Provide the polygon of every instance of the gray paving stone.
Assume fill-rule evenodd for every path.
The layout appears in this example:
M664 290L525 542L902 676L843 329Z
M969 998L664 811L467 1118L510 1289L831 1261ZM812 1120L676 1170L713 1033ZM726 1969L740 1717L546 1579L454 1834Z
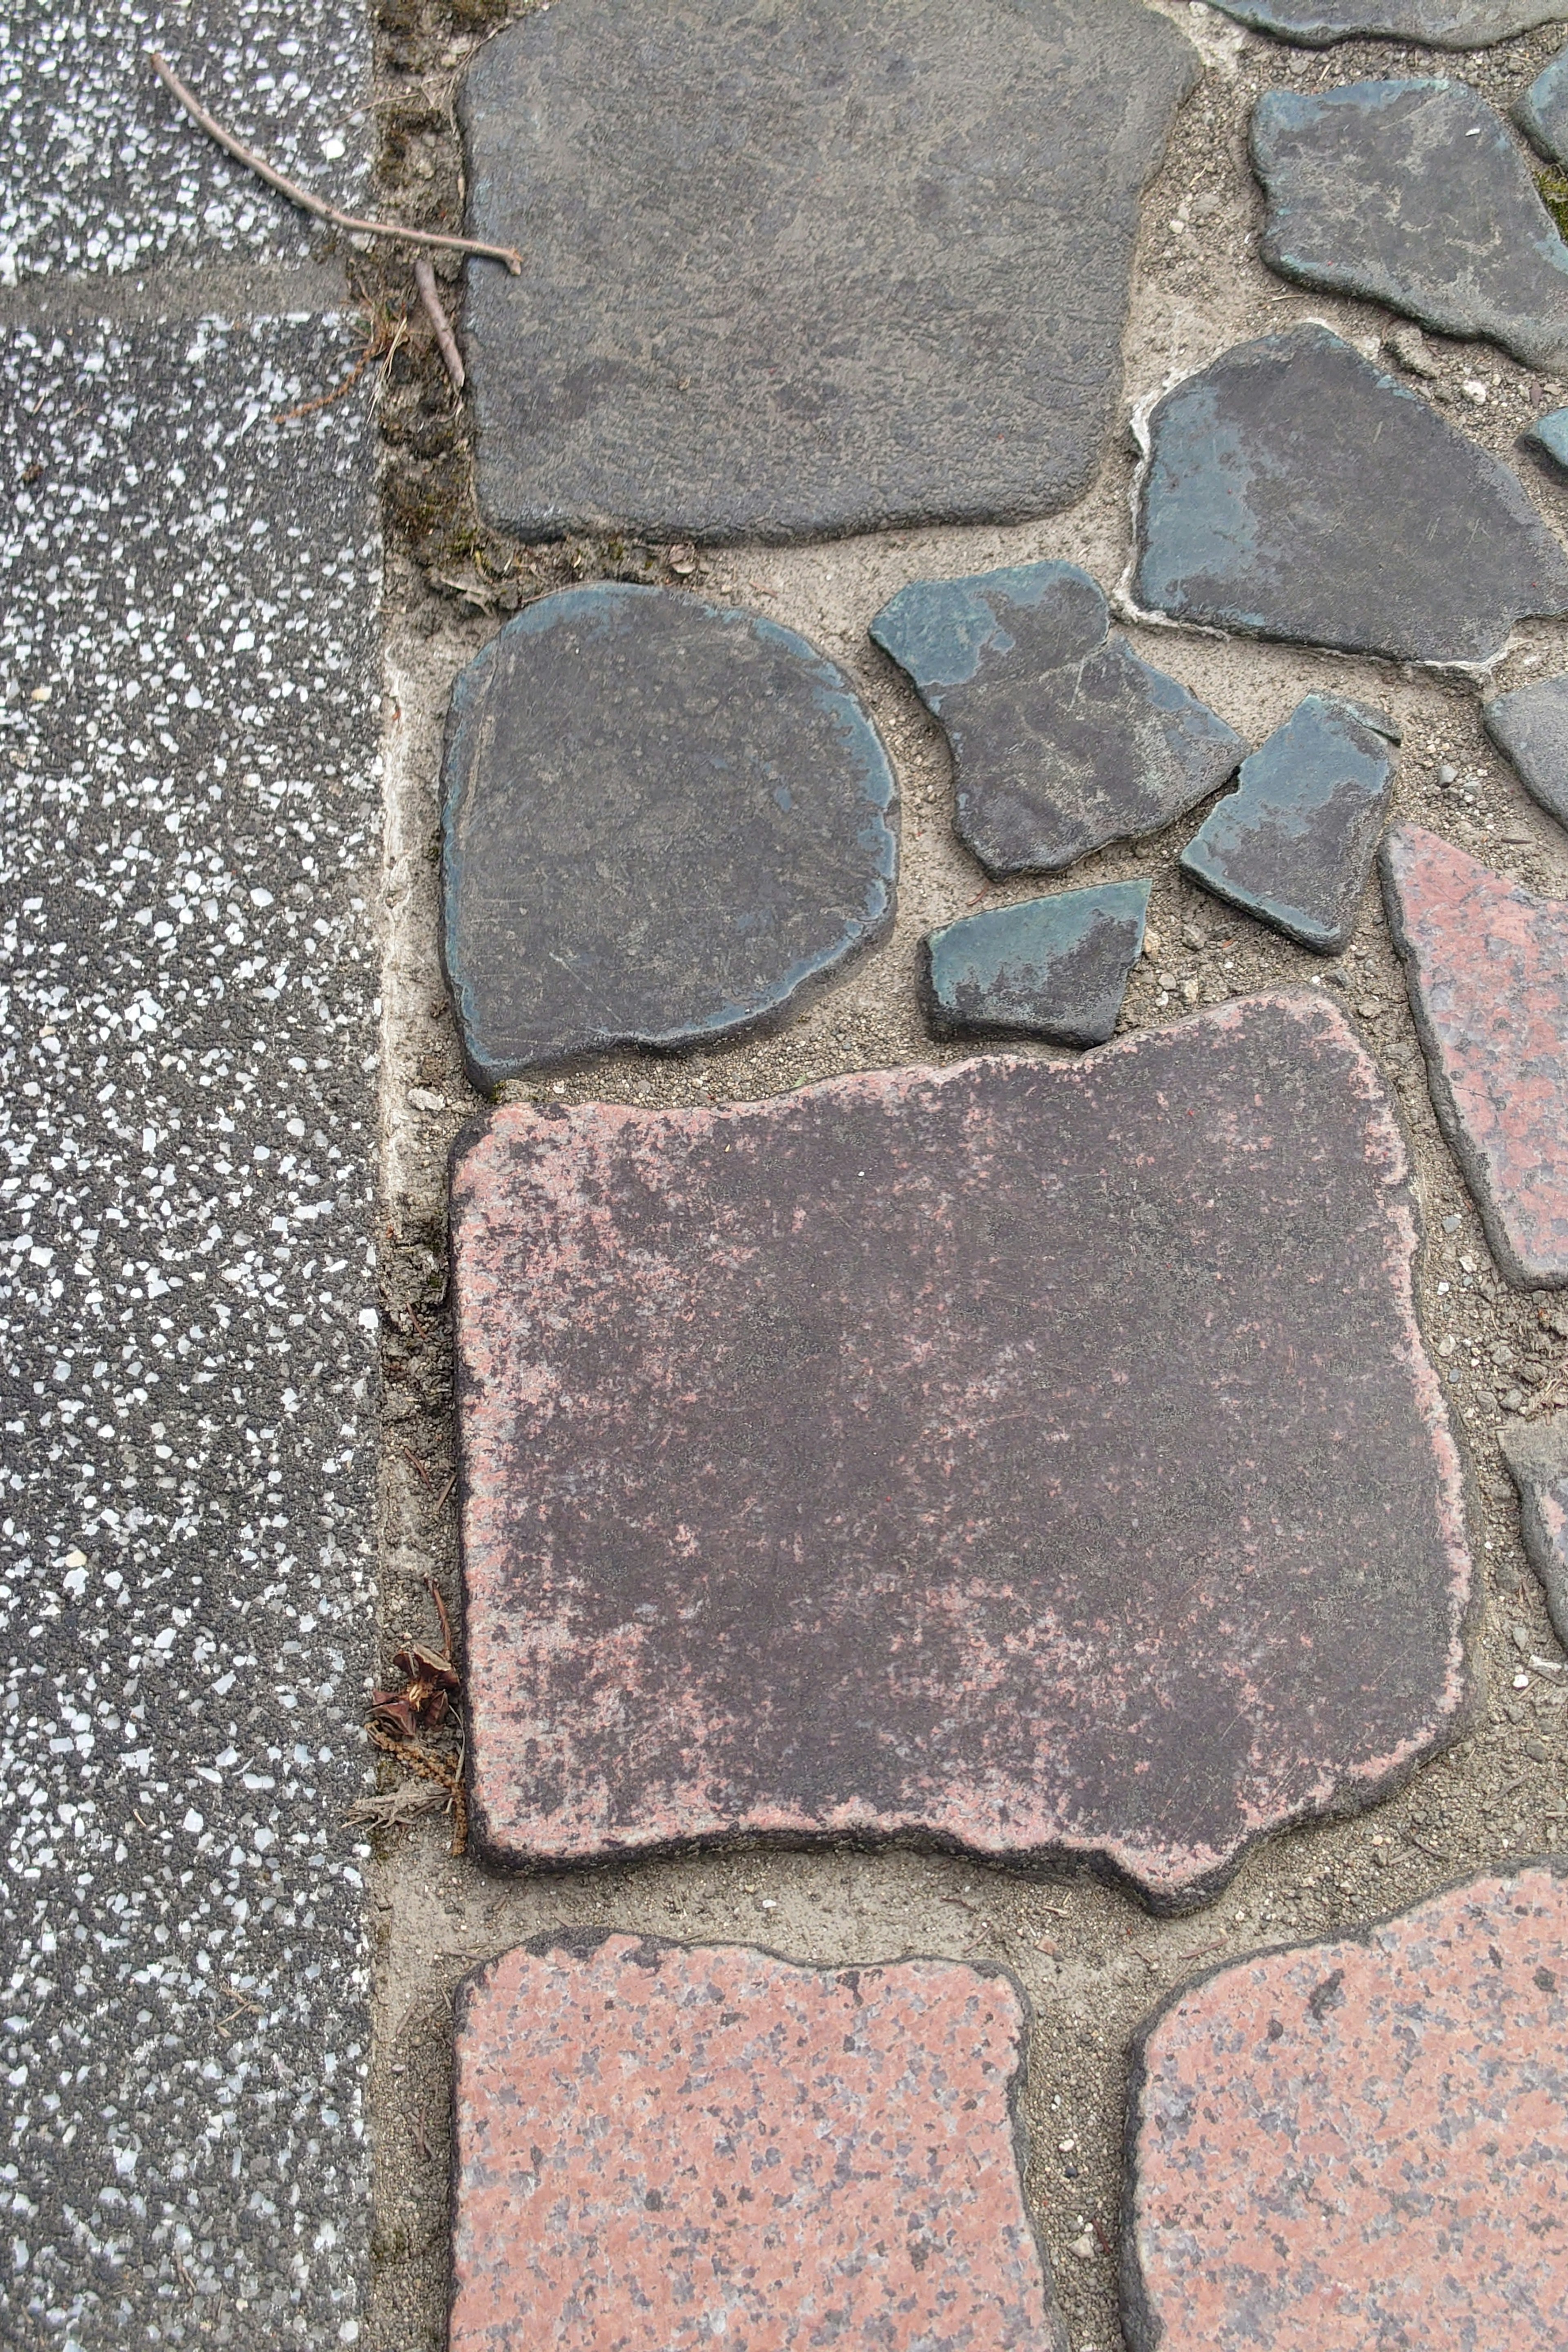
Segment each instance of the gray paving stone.
M1089 575L1069 564L1044 562L952 580L917 583L899 593L876 616L869 634L911 677L948 739L954 763L955 822L959 835L993 875L1058 869L1111 841L1157 831L1186 813L1233 774L1247 748L1243 740L1177 682L1142 661L1121 635L1110 635L1108 601Z
M1321 954L1340 954L1349 946L1392 792L1398 730L1391 721L1337 697L1314 694L1242 765L1237 791L1216 805L1180 859L1184 870L1214 894Z
M1568 612L1568 555L1538 517L1516 477L1442 418L1421 395L1403 387L1325 328L1306 326L1237 347L1164 396L1150 417L1151 456L1141 491L1135 595L1147 611L1242 633L1420 661L1486 664L1501 652L1517 618Z
M1568 827L1568 675L1539 682L1492 699L1482 706L1481 719L1489 735L1509 759L1531 795L1557 820Z
M1254 110L1250 152L1269 203L1262 251L1270 268L1299 282L1381 302L1453 336L1489 338L1530 364L1551 370L1568 363L1568 252L1503 121L1473 89L1450 79L1363 81L1320 92L1266 92Z
M467 352L479 423L479 488L487 514L531 538L611 523L656 539L813 536L920 521L1019 519L1069 504L1094 477L1117 394L1140 192L1160 163L1174 110L1196 77L1197 57L1171 24L1128 0L806 0L773 12L710 0L559 0L490 40L468 72L462 97L473 234L521 247L524 275L470 271Z
M1562 52L1543 70L1516 102L1512 110L1514 120L1547 161L1562 165L1568 163L1568 50Z
M1544 415L1531 426L1523 436L1526 442L1542 450L1563 470L1568 471L1568 408L1561 408Z
M1540 1421L1507 1423L1500 1431L1500 1444L1519 1494L1522 1533L1526 1552L1544 1591L1551 1620L1559 1642L1568 1650L1568 1413L1556 1413Z
M1413 40L1441 47L1478 48L1568 16L1563 0L1213 0L1213 5L1244 23L1292 42L1315 47L1362 37Z
M1035 1034L1062 1045L1089 1047L1113 1035L1132 966L1142 952L1151 882L1130 881L1107 884L967 916L931 934L925 943L926 994L932 1026L942 1034Z
M366 401L351 397L281 430L268 417L342 374L361 341L353 320L9 332L0 343L0 433L15 473L0 535L9 618L0 650L0 949L7 1015L0 1039L0 1391L7 1489L0 1528L0 1790L10 1826L0 1939L8 2013L4 2118L12 2251L0 2272L0 2341L114 2352L143 2343L330 2347L354 2340L367 2247L360 2081L367 2044L359 1857L342 1816L364 1780L360 1732L374 1606L375 941L366 909L377 870L375 449Z
M892 925L897 869L896 784L879 736L842 676L795 632L743 611L713 607L682 592L610 584L567 591L533 603L462 673L454 689L444 767L443 949L468 1069L479 1088L574 1055L631 1045L672 1051L771 1022Z
M358 0L329 0L303 10L270 0L66 12L29 0L10 15L0 53L0 122L5 123L6 170L0 192L0 287L61 270L125 273L161 258L297 261L321 246L324 229L221 152L178 109L146 67L146 51L158 47L222 121L283 169L341 206L363 209L370 188L370 15Z

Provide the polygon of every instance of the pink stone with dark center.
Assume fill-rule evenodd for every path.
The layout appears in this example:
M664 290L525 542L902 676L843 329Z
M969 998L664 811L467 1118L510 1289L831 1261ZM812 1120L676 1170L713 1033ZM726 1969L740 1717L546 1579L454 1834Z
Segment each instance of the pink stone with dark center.
M1021 1991L1003 1972L926 1960L833 1970L799 1967L746 1947L689 1948L624 1935L581 1934L510 1952L467 1979L458 2004L452 2352L1068 2352L1024 2196L1021 2100L1027 2014Z
M1135 2056L1130 2128L1131 2171L1123 2239L1124 2322L1134 2352L1561 2352L1568 2335L1568 1882L1551 1865L1454 1888L1360 1937L1277 1951L1225 1969L1177 1995L1147 2029Z
M1388 835L1382 852L1385 899L1426 1062L1433 1104L1480 1212L1493 1255L1516 1287L1568 1286L1568 902L1542 899L1482 865L1454 845L1417 825L1405 824Z
M1411 1308L1415 1223L1405 1148L1373 1065L1335 1008L1306 992L1250 1000L1062 1065L1000 1058L856 1076L761 1104L686 1111L507 1107L468 1131L452 1188L472 1783L478 1836L493 1859L554 1864L730 1839L919 1839L1024 1864L1073 1863L1124 1876L1163 1908L1201 1902L1228 1878L1248 1843L1288 1822L1368 1803L1457 1735L1467 1706L1464 1636L1471 1587L1458 1458Z

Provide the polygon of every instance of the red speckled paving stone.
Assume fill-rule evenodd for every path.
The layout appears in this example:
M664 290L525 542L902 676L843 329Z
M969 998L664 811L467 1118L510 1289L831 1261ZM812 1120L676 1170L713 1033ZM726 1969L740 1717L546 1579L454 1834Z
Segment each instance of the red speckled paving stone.
M1123 2238L1124 2314L1131 2352L1562 2352L1568 2336L1568 1882L1549 1864L1458 1887L1359 1937L1274 1952L1225 1969L1179 1993L1151 2022L1135 2054L1129 2131L1131 2170Z
M1458 1732L1468 1696L1464 1637L1472 1585L1457 1453L1412 1312L1414 1213L1405 1148L1373 1065L1337 1009L1310 992L1252 999L1058 1066L1003 1058L859 1075L761 1104L689 1110L506 1107L468 1130L452 1184L472 1787L478 1838L492 1859L555 1864L735 1838L920 1838L1011 1861L1074 1861L1126 1876L1164 1908L1201 1902L1232 1874L1247 1843L1296 1818L1367 1804Z
M1507 1279L1518 1288L1568 1286L1568 902L1540 898L1422 827L1404 824L1388 835L1382 852L1384 895L1426 1061L1430 1090L1440 1123L1479 1207L1493 1254Z
M468 1979L458 2002L452 2352L1068 2352L1024 2197L1021 2101L1027 2018L1023 1993L1003 1971L928 1960L833 1970L799 1967L748 1947L697 1947L588 1932L510 1952Z

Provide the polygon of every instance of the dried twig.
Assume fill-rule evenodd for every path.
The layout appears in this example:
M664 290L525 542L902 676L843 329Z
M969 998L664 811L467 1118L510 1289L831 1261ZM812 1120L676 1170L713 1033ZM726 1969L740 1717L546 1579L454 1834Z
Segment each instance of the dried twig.
M420 299L432 326L439 351L455 390L459 394L463 391L466 379L464 363L448 320L440 300L432 266L426 257L420 256L414 261L414 275Z
M301 208L349 233L377 236L494 259L504 264L511 274L521 274L523 260L516 248L488 244L455 235L416 229L391 222L358 217L342 212L295 183L228 132L181 81L160 53L149 53L149 60L157 77L194 121L231 155Z
M467 1852L468 1819L466 1795L459 1764L405 1740L397 1739L373 1723L368 1727L368 1737L374 1746L395 1758L404 1767L437 1784L447 1793L452 1819L451 1854L457 1858Z

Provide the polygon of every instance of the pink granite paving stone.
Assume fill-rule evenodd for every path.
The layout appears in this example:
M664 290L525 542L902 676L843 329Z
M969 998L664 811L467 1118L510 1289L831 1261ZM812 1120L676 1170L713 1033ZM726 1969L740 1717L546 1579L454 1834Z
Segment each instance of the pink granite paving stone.
M834 1970L796 1966L749 1947L687 1947L620 1934L580 1933L510 1952L465 1980L458 2003L452 2352L1068 2352L1024 2195L1021 2102L1027 2021L1023 1993L1003 1971L927 1960Z
M1507 1279L1518 1288L1568 1286L1568 902L1540 898L1426 829L1406 824L1391 831L1382 851L1384 896L1426 1062L1433 1106L1480 1212L1491 1250Z
M1124 2318L1131 2352L1560 2352L1568 2336L1568 1883L1552 1864L1463 1885L1356 1937L1273 1951L1188 1987L1156 2015L1135 2051L1129 2126L1131 2172L1122 2247Z
M1412 1311L1415 1215L1405 1146L1373 1065L1338 1010L1310 992L1249 1000L1058 1066L1001 1058L853 1076L759 1104L688 1110L507 1106L467 1131L451 1181L472 1790L477 1838L491 1859L536 1867L750 1838L916 1840L1017 1863L1083 1866L1131 1882L1157 1907L1188 1908L1222 1886L1249 1843L1289 1822L1369 1803L1459 1733L1469 1697L1465 1641L1472 1586L1458 1455Z

